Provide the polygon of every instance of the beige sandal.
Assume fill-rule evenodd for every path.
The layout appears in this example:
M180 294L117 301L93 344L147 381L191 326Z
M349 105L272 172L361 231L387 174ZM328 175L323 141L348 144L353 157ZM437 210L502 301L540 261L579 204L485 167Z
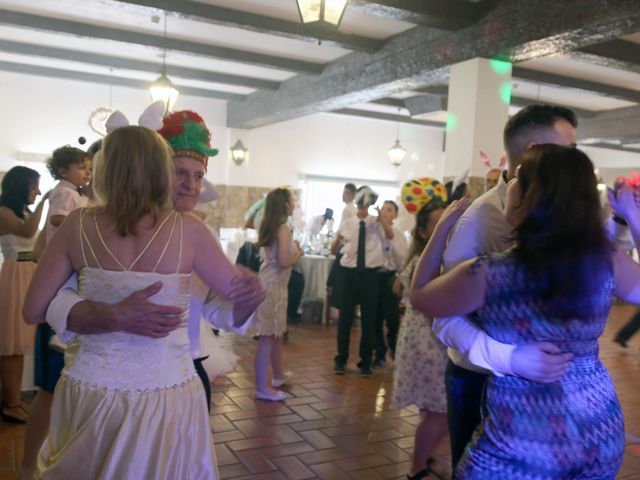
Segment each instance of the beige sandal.
M19 403L18 405L10 406L3 405L1 415L3 420L10 423L15 423L26 424L28 416L28 408L25 409L24 406Z

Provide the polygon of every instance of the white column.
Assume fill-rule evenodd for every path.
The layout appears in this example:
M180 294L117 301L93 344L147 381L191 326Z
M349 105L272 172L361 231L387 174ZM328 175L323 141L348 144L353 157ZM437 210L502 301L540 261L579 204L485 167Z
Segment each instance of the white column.
M487 170L480 159L479 150L481 149L490 156L492 165L496 166L503 152L502 132L508 117L510 97L511 63L481 58L476 58L451 66L448 99L448 118L446 130L445 155L445 177L456 177L469 168L472 177L484 177Z

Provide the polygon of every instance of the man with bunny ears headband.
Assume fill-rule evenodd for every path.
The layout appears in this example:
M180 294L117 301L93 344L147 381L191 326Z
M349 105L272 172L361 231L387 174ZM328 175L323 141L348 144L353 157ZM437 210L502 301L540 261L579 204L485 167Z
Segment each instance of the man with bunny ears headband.
M164 337L179 324L179 310L150 303L147 299L160 290L161 284L155 284L113 305L103 305L85 300L77 295L75 285L63 288L49 306L46 319L66 342L77 333L102 333L122 330L150 337ZM175 209L182 212L193 212L201 196L208 158L217 154L218 150L210 147L210 134L203 120L197 113L189 111L177 111L162 119L158 131L173 148L176 177L172 197ZM256 275L248 270L241 269L231 296L227 300L216 296L205 301L210 291L197 279L192 279L189 324L188 328L192 357L203 383L208 402L210 397L210 386L208 377L201 364L200 351L200 320L202 316L217 328L244 334L254 311L264 298L264 292ZM216 239L218 234L212 230Z

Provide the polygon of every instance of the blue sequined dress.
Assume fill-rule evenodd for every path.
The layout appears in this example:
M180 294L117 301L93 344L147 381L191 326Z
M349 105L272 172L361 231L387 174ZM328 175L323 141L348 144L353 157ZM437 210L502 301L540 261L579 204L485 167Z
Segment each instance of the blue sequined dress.
M549 341L574 354L573 366L559 381L549 384L537 383L513 376L492 377L488 380L482 423L476 430L454 475L456 479L486 480L505 479L539 480L614 479L622 463L624 448L624 433L623 416L613 382L598 355L598 341L607 320L614 288L612 275L603 286L592 315L587 319L564 321L554 318L545 309L546 304L541 299L541 289L523 267L516 263L511 253L496 254L489 259L485 305L471 317L491 337L504 343L519 345L535 342Z

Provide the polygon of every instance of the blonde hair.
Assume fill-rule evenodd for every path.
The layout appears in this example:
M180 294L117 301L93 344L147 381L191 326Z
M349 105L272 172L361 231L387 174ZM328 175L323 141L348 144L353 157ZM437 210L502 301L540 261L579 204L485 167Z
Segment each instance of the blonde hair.
M171 148L160 135L146 128L137 126L130 126L117 129L105 137L102 148L94 163L94 188L101 204L100 211L113 221L119 235L124 236L135 233L135 227L142 217L150 213L156 223L160 209L170 206L171 195L174 173Z

